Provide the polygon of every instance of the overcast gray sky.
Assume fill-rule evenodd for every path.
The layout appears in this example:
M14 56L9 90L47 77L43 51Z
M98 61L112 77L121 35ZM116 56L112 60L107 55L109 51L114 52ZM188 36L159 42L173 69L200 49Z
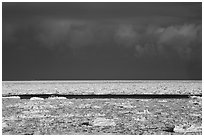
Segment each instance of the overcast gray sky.
M2 57L3 62L2 69L3 80L33 80L78 79L202 79L202 3L166 3L140 3L136 2L132 3L69 3L71 2L63 3L4 3L2 5L3 10L2 17L3 28Z

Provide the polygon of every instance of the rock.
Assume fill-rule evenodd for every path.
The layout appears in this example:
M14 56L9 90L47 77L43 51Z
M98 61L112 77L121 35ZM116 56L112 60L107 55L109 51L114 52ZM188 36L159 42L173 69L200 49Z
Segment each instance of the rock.
M190 125L192 126L188 128L187 131L188 132L202 132L202 126Z
M138 118L133 118L137 121L141 121L142 122L146 121L146 118L144 117L136 117Z
M79 125L81 125L84 126L82 125L86 126L90 126L92 125L88 122L83 122Z
M182 126L177 126L174 128L174 132L181 132L179 133L185 132L185 128L184 130Z
M160 100L157 102L163 103L167 102L167 100Z
M167 125L161 130L168 132L174 132L174 130L175 126L173 125Z
M140 99L140 101L144 102L148 102L150 100L146 99Z
M97 105L93 106L93 108L98 109L102 108L100 107L102 106L95 106Z
M122 107L125 108L133 108L135 107L130 104L123 104Z
M93 126L103 126L101 127L106 126L116 126L115 122L114 121L114 120L103 118L96 118L93 123Z
M18 118L13 115L9 117L5 117L4 120L13 121L18 120Z
M125 114L131 114L133 112L129 111L118 111L118 113Z
M4 99L20 99L20 97L18 96L11 96L7 97L1 97Z
M30 100L45 100L42 98L37 97L34 97L30 98Z
M105 116L105 114L97 113L96 116L103 117Z
M140 112L136 112L136 114L152 114L147 110L149 109L146 109L142 112L138 111Z
M202 99L202 97L198 96L190 96L191 99Z
M2 122L2 129L7 127L8 125L7 126L6 122Z
M201 114L192 113L188 115L196 117L201 117Z
M77 107L80 108L91 108L91 104L81 104Z
M50 99L68 99L65 97L49 97L51 98L47 98Z
M146 114L152 114L147 110L149 109L145 109L144 112Z
M199 126L191 125L191 127L184 129L183 126L177 126L174 128L174 132L181 133L194 132L202 132L202 126Z
M191 100L188 102L194 105L202 105L202 102L200 101L192 100L194 101Z
M165 126L161 126L162 131L170 132L174 132L175 125L169 121L166 121Z

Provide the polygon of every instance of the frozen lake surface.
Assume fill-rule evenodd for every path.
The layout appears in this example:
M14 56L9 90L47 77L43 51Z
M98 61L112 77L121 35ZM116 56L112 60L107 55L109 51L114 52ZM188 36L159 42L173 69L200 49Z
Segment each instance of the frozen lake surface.
M190 81L184 80L186 81L180 80L100 80L84 81L80 80L78 81L3 81L2 84L2 94L4 95L13 94L11 95L20 94L63 94L67 95L74 94L80 95L93 94L149 94L202 94L202 81L200 80L188 80Z

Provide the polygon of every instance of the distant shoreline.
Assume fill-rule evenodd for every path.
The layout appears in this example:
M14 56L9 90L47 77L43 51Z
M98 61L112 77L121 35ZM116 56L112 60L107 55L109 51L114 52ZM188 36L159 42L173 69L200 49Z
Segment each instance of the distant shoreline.
M47 83L58 83L56 82L63 83L143 83L147 82L149 83L154 82L152 83L157 82L177 82L175 81L181 82L185 82L183 83L188 82L186 83L191 82L202 82L202 80L20 80L18 81L2 81L2 83L39 83L37 82L42 83L40 82Z

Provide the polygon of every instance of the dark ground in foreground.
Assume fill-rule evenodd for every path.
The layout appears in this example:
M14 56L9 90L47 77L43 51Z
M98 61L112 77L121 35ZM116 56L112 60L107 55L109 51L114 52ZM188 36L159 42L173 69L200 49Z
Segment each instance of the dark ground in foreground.
M3 135L9 134L16 135L26 134L39 135L70 134L101 134L142 135L142 134L149 135L153 134L162 135L170 135L168 134L179 135L188 134L193 135L197 134L202 135L202 100L199 96L194 98L184 99L74 99L50 98L42 100L38 99L16 99L2 98L2 131Z

